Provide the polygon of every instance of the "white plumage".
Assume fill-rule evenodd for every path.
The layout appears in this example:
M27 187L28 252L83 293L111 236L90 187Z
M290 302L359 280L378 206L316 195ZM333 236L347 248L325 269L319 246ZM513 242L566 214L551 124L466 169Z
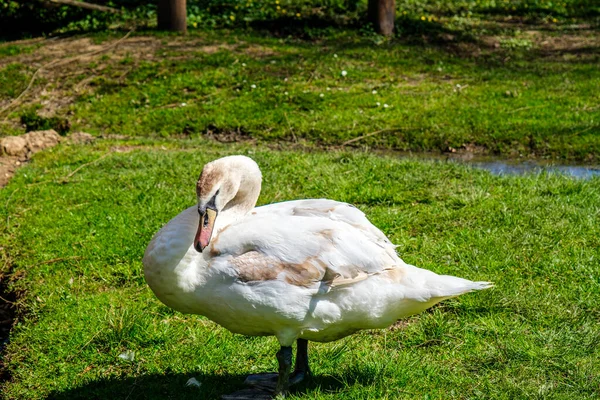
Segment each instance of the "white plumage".
M159 299L168 306L182 312L204 315L233 332L248 335L275 335L282 346L291 346L296 339L325 342L338 339L362 329L385 328L401 318L418 313L445 299L491 286L488 282L474 282L457 277L441 275L406 264L396 254L395 247L378 228L372 225L361 211L349 204L323 199L299 200L254 207L260 191L261 177L257 164L246 156L231 156L206 164L198 183L198 204L180 213L156 234L147 248L143 261L146 280ZM206 212L213 208L218 216L210 222Z

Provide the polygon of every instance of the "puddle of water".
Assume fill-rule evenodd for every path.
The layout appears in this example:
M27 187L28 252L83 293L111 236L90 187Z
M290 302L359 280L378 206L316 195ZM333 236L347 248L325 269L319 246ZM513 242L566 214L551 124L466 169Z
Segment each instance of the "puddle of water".
M547 161L504 159L488 156L478 156L471 154L446 154L393 152L393 155L402 158L407 158L431 160L446 162L451 162L469 165L475 168L486 170L495 175L503 176L510 175L534 175L543 173L564 175L580 179L589 179L595 177L600 177L600 165L562 164L558 164ZM386 154L391 155L387 151Z
M549 164L545 165L529 161L525 162L503 161L495 160L497 161L484 161L464 162L474 167L483 169L488 171L495 175L520 175L545 173L554 174L559 174L581 179L588 179L596 176L600 176L600 167L596 166L566 165L555 165Z

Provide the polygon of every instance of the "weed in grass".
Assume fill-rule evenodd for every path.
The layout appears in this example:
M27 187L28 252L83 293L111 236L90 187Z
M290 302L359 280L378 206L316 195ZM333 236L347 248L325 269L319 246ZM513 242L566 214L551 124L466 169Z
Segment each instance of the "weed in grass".
M25 127L27 132L32 131L53 129L63 136L70 130L70 123L68 119L55 116L51 117L44 117L37 114L36 109L40 107L35 107L26 111L21 116L21 122Z
M23 65L18 63L11 63L0 70L0 98L4 99L18 96L25 88L28 84L29 78L23 71L27 68Z

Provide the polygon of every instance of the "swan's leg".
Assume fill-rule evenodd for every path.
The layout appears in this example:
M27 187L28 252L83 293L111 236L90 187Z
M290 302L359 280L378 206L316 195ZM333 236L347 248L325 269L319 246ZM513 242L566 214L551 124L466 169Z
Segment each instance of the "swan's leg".
M302 381L311 375L311 373L308 361L308 341L305 339L298 339L297 344L296 359L294 372L290 378L290 385L296 384Z
M304 339L297 339L297 351L294 372L290 375L292 360L292 347L282 346L277 353L277 357L279 365L279 373L269 373L253 374L248 376L244 383L260 390L267 390L274 391L275 395L280 394L285 394L288 390L290 386L301 382L311 374L308 362L308 341ZM226 397L233 399L235 397Z
M282 346L276 355L279 363L279 373L277 383L274 394L277 395L284 395L288 393L290 382L290 375L292 363L292 350L291 346Z

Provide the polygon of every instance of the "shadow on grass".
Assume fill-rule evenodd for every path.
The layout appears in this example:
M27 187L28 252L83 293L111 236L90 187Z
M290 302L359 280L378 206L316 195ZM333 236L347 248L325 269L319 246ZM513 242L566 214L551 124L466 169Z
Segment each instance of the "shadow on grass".
M77 387L51 393L47 398L58 400L91 399L169 399L173 398L182 399L218 399L222 396L249 387L242 384L247 376L242 374L222 375L195 373L190 372L186 374L177 373L153 374L142 375L137 377L126 377L122 378L114 377L89 382ZM340 392L345 386L357 383L367 384L372 383L375 377L369 370L353 370L343 377L335 375L314 376L292 389L292 393L301 393L317 388L321 391L330 393ZM193 386L186 386L188 380L193 377L201 383L201 387Z

